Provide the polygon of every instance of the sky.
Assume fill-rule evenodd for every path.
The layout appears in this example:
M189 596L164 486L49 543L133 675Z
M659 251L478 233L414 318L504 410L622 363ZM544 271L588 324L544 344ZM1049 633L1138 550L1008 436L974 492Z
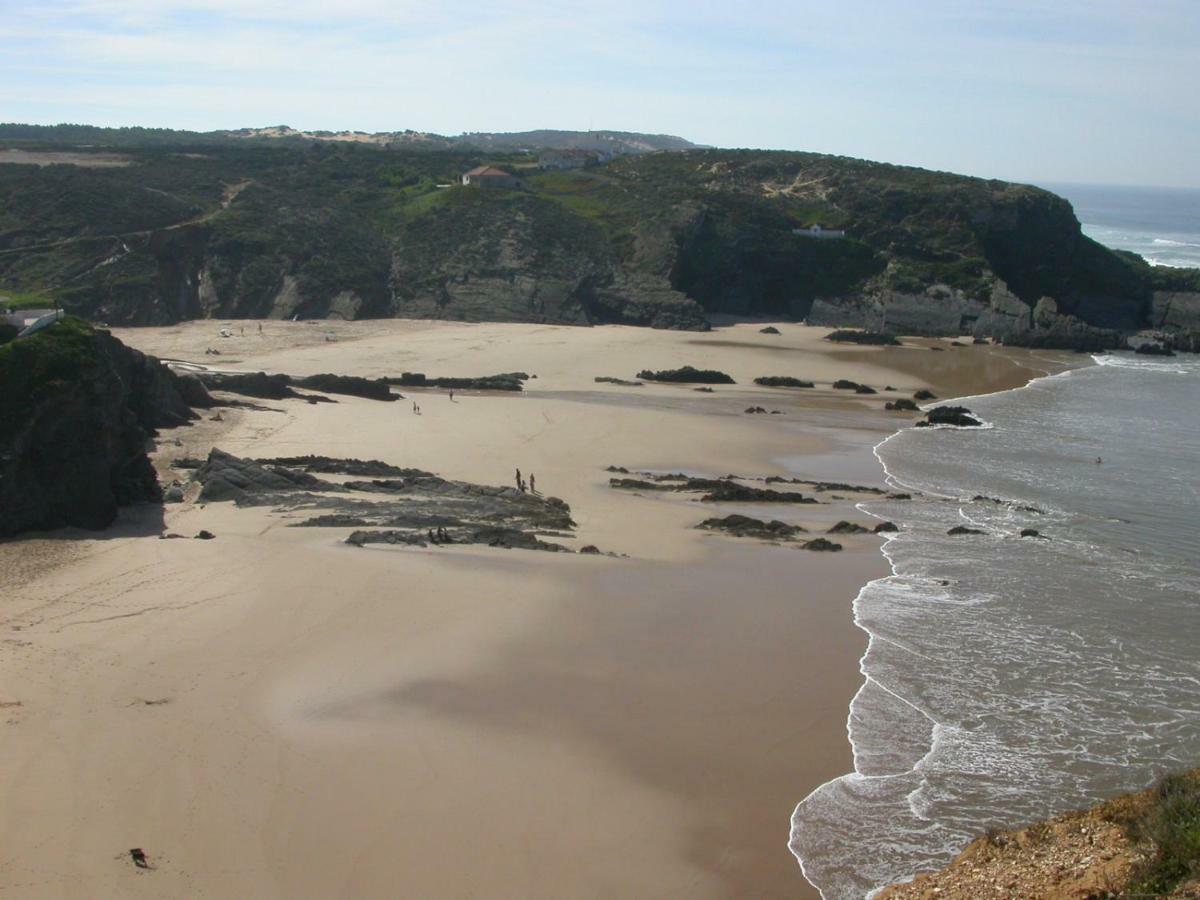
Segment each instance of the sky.
M1200 187L1200 0L857 0L730 2L639 0L439 3L385 0L0 0L0 122L136 125L202 130L285 124L304 129L438 132L607 129L672 134L715 146L811 150L1015 180Z

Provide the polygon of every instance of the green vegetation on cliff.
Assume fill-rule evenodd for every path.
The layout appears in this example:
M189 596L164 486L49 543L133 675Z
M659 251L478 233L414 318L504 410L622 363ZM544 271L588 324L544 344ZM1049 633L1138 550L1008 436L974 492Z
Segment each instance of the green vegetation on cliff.
M94 169L76 165L0 165L0 291L39 292L88 317L111 322L162 323L197 317L424 317L581 323L612 322L703 329L708 313L804 318L889 331L942 333L1023 331L1036 326L1033 308L1044 296L1080 324L1132 330L1146 322L1154 290L1195 290L1197 276L1168 276L1125 254L1113 253L1084 237L1067 201L1038 188L844 158L791 152L694 149L627 156L602 166L566 171L538 171L530 154L469 149L416 150L289 140L200 140L183 133L87 132L88 148L61 142L69 131L31 132L0 126L0 141L31 151L120 154L127 164ZM521 191L463 188L460 173L483 162L504 167L523 178ZM814 238L805 229L815 223L846 232L842 238Z
M97 364L93 327L78 319L68 318L53 325L30 337L0 345L0 413L0 445L6 444L18 430L24 426L37 405L61 392L75 389L83 382L85 373Z

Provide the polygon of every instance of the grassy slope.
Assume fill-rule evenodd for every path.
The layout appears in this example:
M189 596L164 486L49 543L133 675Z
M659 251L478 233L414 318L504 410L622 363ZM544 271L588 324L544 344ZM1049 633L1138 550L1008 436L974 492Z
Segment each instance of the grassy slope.
M596 169L540 173L523 169L530 157L450 152L393 152L351 145L166 144L158 132L139 144L128 134L119 145L135 162L121 169L0 165L0 291L55 292L73 308L87 310L105 296L129 304L163 290L145 232L210 216L212 266L221 297L238 299L230 314L261 314L287 274L295 275L314 315L338 292L350 289L366 299L366 314L389 315L393 253L409 286L437 282L446 259L477 243L481 231L506 227L517 213L529 220L528 238L616 272L664 279L712 311L801 314L812 299L887 288L913 293L940 282L983 299L997 274L1028 304L1044 294L1064 299L1102 292L1136 299L1150 290L1147 266L1083 239L1067 202L1036 188L850 159L791 152L702 150L628 157ZM525 196L440 187L481 161L527 172ZM849 230L845 241L813 241L790 232L813 221ZM228 209L215 213L229 184L251 182ZM12 254L3 250L63 241L67 243Z

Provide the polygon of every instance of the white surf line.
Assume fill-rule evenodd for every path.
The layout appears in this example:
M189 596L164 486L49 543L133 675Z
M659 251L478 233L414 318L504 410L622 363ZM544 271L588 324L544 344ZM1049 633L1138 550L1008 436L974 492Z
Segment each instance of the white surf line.
M844 779L860 781L890 779L916 773L920 767L937 749L942 725L920 708L874 679L866 672L865 665L874 640L880 639L863 625L858 614L859 603L865 591L877 583L901 576L887 548L897 535L887 534L881 551L892 570L890 575L870 581L860 589L852 604L854 624L868 636L867 648L859 660L859 669L865 680L852 699L847 714L846 729L855 771L828 780L817 787L795 805L790 821L788 851L794 856L806 881L815 888L824 900L826 894L809 876L803 857L792 849L796 831L795 820L801 806L828 786ZM875 776L863 775L858 769L858 751L853 738L852 723L854 705L865 688L872 682L896 699L918 712L933 725L929 750L906 772ZM874 446L872 452L885 474L885 484L904 489L911 493L961 502L961 498L908 485L893 474L878 451L889 441L914 427L909 426L898 430ZM950 403L1028 389L1038 381L1071 375L1077 369L1069 368L1053 374L1047 369L1041 369L1045 373L1017 387L942 400L922 408L922 410ZM915 818L921 819L912 806L911 792L906 800ZM868 892L868 899L886 886L881 885Z

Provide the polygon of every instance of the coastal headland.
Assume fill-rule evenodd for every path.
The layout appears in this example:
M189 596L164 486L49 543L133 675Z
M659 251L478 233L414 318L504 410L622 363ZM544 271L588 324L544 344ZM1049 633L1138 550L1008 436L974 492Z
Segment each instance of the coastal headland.
M236 402L159 435L151 459L170 502L127 507L108 530L39 532L1 543L0 684L0 893L7 897L253 896L258 897L815 896L786 847L795 802L852 765L844 724L866 638L852 623L851 601L864 582L888 573L871 518L854 505L887 489L871 447L919 414L884 406L925 389L942 399L1014 387L1066 363L1055 354L923 337L887 347L830 344L826 330L787 323L717 324L711 332L395 320L295 322L208 321L112 332L126 344L194 371L431 378L527 373L519 392L399 386L396 403L330 392L327 403L214 394ZM193 475L214 449L241 460L282 460L312 455L420 470L430 493L516 487L515 469L544 497L564 501L573 525L538 531L539 539L572 551L551 553L453 540L406 543L349 544L350 523L295 527L325 510L309 498L260 504L205 498ZM733 384L662 383L637 376L690 366L727 373ZM730 485L711 494L662 488L671 474ZM732 514L760 521L731 535L699 523ZM756 386L755 378L795 379L813 388ZM814 502L783 502L760 492L798 492ZM390 504L410 502L401 486L382 486ZM821 536L842 552L804 552ZM839 380L872 387L874 394L832 387ZM147 869L131 861L130 848L143 850Z

